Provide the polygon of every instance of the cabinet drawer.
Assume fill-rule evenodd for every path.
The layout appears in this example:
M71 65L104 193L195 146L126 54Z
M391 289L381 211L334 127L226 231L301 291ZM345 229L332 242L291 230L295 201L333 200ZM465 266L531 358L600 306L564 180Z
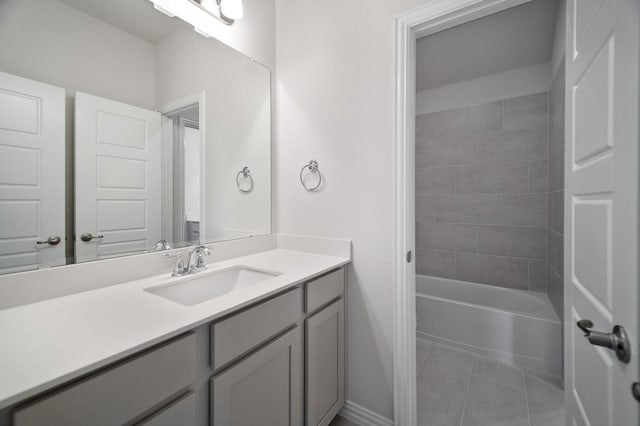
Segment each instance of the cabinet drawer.
M344 293L344 268L340 269L322 276L311 281L306 284L306 312L310 313L330 301L340 296Z
M193 392L189 392L189 393L168 405L150 417L139 423L140 426L174 426L178 425L183 426L191 426L195 425L195 409L196 411L195 397Z
M138 416L186 387L194 381L196 373L196 344L195 335L191 333L87 378L17 409L14 414L14 426L48 425L81 426L89 424L93 426L123 424Z
M221 367L280 332L300 319L302 314L302 292L300 287L225 319L211 325L211 364L215 370Z

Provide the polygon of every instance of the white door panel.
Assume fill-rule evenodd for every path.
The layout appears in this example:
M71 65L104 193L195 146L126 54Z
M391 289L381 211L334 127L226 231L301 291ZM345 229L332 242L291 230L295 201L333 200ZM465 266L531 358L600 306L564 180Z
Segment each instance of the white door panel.
M0 72L0 273L7 273L65 264L64 185L65 113L65 94L64 89L6 73ZM35 242L47 240L51 236L61 237L58 245L40 244Z
M160 128L161 118L157 112L78 92L76 98L76 253L78 262L142 252L154 246L161 238L161 157L162 153ZM80 237L84 232L99 237L90 241L82 241Z
M38 135L40 131L41 97L37 94L37 87L32 88L36 90L28 90L27 86L39 86L38 82L28 80L15 76L3 73L3 86L0 92L0 127L4 130L29 134L34 135Z
M568 0L567 16L566 152L565 275L565 369L567 413L567 424L586 425L639 425L638 404L631 395L631 384L638 379L638 113L638 75L640 12L637 0ZM618 359L614 351L590 344L576 324L580 319L590 319L597 331L610 332L614 325L622 325L630 337L632 358L628 364Z

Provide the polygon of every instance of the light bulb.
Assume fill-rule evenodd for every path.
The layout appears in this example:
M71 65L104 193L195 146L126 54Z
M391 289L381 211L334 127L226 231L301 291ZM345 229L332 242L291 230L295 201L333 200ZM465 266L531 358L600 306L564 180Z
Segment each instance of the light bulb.
M221 2L220 9L223 15L228 18L234 20L239 19L243 17L243 7L242 0L222 0Z
M217 1L215 0L200 0L200 3L201 7L208 11L213 13L217 10L218 6Z

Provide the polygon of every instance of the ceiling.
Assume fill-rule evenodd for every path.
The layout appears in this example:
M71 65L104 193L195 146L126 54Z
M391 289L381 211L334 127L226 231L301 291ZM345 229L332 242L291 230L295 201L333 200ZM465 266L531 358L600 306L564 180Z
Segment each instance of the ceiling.
M551 57L558 5L558 0L533 0L527 3L432 34L417 41L417 92L523 67L548 62Z
M155 43L184 25L178 18L170 18L162 13L155 10L153 4L148 0L58 0L78 10L145 40L151 43Z

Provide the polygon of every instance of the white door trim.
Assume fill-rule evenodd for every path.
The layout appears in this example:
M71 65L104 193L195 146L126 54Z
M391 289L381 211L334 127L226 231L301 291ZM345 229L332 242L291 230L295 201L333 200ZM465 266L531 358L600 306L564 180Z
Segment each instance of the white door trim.
M396 78L395 181L395 238L394 261L394 345L393 349L394 405L394 424L401 426L415 426L417 419L415 346L416 342L415 285L415 262L406 263L406 255L409 250L415 255L415 158L415 87L416 39L526 2L531 0L435 0L396 17Z
M186 96L182 98L163 105L156 110L165 116L173 114L197 104L199 109L198 124L200 132L200 158L205 160L206 138L206 100L205 91ZM204 160L201 165L200 176L201 181L200 192L201 211L200 218L200 242L207 241L206 236L206 216L205 212L206 206L206 172ZM169 193L164 195L168 197ZM168 210L168 203L166 207Z

